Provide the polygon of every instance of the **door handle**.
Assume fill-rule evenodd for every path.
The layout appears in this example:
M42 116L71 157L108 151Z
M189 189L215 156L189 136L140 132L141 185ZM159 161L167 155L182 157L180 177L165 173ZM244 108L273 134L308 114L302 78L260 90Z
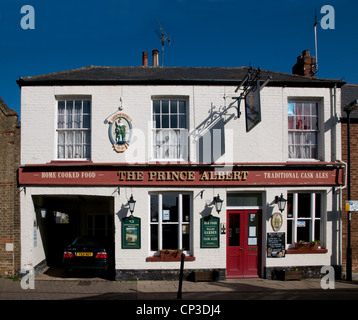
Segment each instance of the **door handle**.
M238 249L241 251L243 251L245 249L242 247Z

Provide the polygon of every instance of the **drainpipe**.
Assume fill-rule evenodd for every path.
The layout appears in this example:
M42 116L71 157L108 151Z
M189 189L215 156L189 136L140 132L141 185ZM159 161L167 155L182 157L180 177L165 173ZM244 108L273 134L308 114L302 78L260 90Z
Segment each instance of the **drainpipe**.
M345 175L345 180L344 185L339 187L339 252L339 258L338 256L339 265L342 266L343 260L342 254L343 250L342 229L342 193L343 189L345 189L347 185L347 171ZM347 163L346 163L341 160L336 160L342 163L345 167L347 170Z
M336 161L337 157L337 140L336 142L337 136L337 97L336 99L337 91L337 85L336 83L334 87L334 91L333 96L334 94L333 101L333 115L334 119L333 126L332 131L333 129L333 136L332 155L333 161Z
M342 187L340 187L339 190L339 237L338 242L339 240L338 261L338 265L341 266L342 266Z

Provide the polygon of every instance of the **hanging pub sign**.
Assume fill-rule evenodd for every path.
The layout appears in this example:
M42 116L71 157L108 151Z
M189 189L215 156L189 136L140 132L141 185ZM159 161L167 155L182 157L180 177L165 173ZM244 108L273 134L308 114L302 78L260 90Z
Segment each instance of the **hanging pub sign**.
M260 85L258 80L256 83L245 97L245 104L246 126L246 131L248 132L252 129L259 123L261 122L261 115L260 94Z
M285 233L283 232L278 232L274 233L267 233L267 257L270 258L280 258L285 257Z
M131 216L123 219L122 220L122 249L140 249L141 247L141 219L136 217Z
M121 112L118 112L110 118L108 122L109 124L109 129L108 134L111 142L115 151L120 153L125 151L128 148L132 138L132 119L127 115Z
M201 219L201 248L219 248L219 242L220 236L219 238L220 222L220 218L214 217L210 215L210 216L202 218Z

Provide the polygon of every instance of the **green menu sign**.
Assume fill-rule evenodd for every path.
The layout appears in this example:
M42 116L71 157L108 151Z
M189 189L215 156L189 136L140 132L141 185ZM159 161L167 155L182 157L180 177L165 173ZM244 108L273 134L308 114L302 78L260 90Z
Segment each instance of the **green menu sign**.
M131 217L127 217L122 220L122 249L140 249L141 247L141 219L136 217L130 216Z
M201 248L219 248L219 244L220 236L219 238L220 223L220 219L216 217L210 216L202 218L201 219Z

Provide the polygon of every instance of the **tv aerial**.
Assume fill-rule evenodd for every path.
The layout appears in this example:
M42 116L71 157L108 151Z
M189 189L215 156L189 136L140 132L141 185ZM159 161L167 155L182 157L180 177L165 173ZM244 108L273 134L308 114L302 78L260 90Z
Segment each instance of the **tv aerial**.
M160 31L156 30L157 33L159 37L162 44L162 66L163 68L164 58L164 48L165 42L168 42L169 47L171 44L171 38L169 37L164 29L160 23L158 19L157 21L156 21L160 28Z
M315 45L315 60L314 73L316 74L318 71L318 52L317 35L317 25L319 21L317 21L317 11L315 8L315 18L314 29Z

